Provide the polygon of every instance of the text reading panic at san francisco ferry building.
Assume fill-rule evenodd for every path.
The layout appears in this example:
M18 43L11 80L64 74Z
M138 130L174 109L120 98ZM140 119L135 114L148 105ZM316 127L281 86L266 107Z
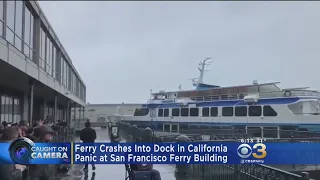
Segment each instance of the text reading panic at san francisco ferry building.
M71 60L48 21L44 15L37 2L31 1L0 1L0 104L0 122L5 121L9 123L15 123L24 120L28 122L42 118L46 118L49 122L70 120L73 113L77 119L82 119L83 115L86 98L86 87L80 76L73 65Z

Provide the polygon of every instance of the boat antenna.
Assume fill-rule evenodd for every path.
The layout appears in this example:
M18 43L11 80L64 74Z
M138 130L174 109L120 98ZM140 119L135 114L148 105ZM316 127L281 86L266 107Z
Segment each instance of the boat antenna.
M150 89L150 98L151 100L153 95L152 94L152 89Z
M200 72L199 78L193 78L189 80L192 80L193 84L193 86L197 86L199 84L203 83L204 72L207 71L211 71L209 70L205 70L205 66L208 65L209 65L213 62L211 61L212 57L211 56L210 58L206 58L201 62L199 64L200 67L198 69Z
M179 91L181 91L182 87L183 86L179 85Z

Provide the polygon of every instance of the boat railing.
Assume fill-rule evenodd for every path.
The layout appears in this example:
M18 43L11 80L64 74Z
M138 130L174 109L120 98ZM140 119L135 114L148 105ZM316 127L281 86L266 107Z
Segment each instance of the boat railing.
M190 97L191 100L198 101L198 102L205 101L212 101L223 100L227 100L244 99L245 96L252 94L258 94L260 98L266 98L275 97L273 98L282 97L318 97L320 100L320 94L319 92L304 90L294 90L290 91L278 91L262 92L242 93L226 94L218 95L200 96L196 96Z

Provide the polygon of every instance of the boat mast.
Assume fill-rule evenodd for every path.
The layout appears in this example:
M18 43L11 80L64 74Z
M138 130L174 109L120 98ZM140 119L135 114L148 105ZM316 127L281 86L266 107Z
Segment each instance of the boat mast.
M208 65L212 64L210 63L212 62L208 60L212 59L210 56L210 58L206 58L201 62L199 64L200 67L198 69L200 72L199 78L194 78L190 79L193 81L193 86L197 86L198 84L203 83L204 72L209 70L205 70L205 66Z

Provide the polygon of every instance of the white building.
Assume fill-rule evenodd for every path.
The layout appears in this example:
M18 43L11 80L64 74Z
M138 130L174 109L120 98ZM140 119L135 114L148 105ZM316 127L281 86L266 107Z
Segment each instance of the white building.
M124 103L120 104L88 104L86 105L85 114L84 116L92 122L106 121L109 115L110 116L111 116L115 114L126 115L133 115L136 108L139 108L143 105L141 104L127 104Z

